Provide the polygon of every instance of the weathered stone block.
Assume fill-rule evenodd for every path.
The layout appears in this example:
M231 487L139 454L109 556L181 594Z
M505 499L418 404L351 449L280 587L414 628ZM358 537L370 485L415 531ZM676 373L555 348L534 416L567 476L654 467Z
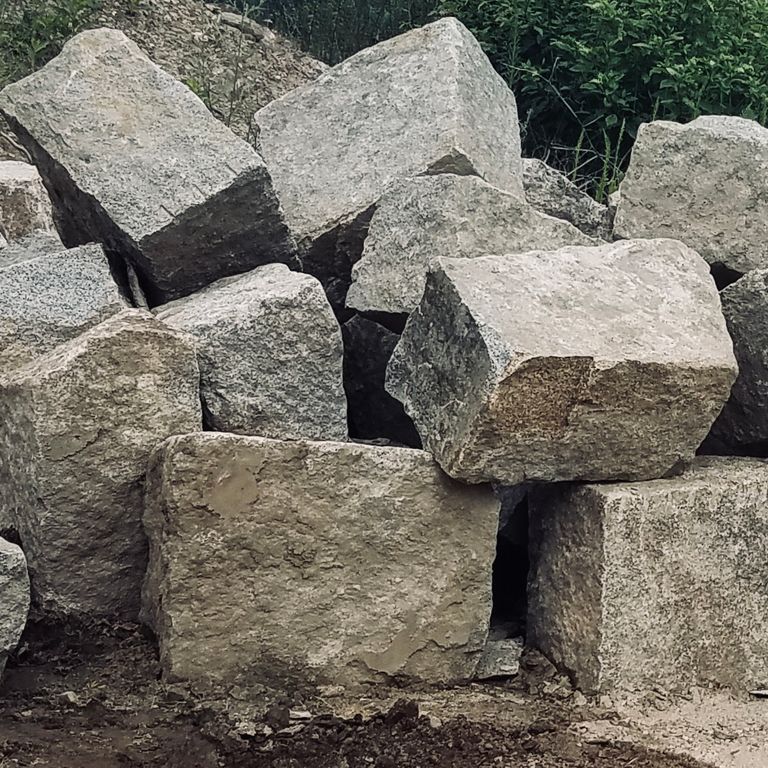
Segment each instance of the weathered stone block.
M248 143L236 137L206 109L202 102L186 87L152 63L128 37L115 30L99 29L82 32L67 43L59 56L31 76L6 87L0 95L0 107L34 157L67 224L68 239L74 242L101 241L131 261L145 282L154 303L185 295L215 280L269 262L292 262L295 251L263 160Z
M60 252L65 249L58 235L54 233L37 230L3 246L0 239L0 268L42 256Z
M573 675L578 686L590 692L646 691L657 685L670 691L700 685L730 686L742 692L764 686L768 676L768 521L768 462L754 459L700 457L680 477L641 483L540 488L530 492L533 564L529 594L528 641Z
M583 191L563 174L538 159L523 159L523 180L526 199L536 209L551 216L566 220L588 235L606 240L612 239L613 214L608 207L599 203Z
M665 121L657 121L641 126L632 153L630 164L620 188L621 193L613 230L618 237L633 238L671 237L681 240L698 251L710 264L740 273L768 265L768 178L764 172L768 164L768 130L752 120L727 116L704 116L684 125Z
M407 446L421 448L421 441L412 422L405 413L402 405L385 391L386 367L401 336L380 324L356 314L342 326L344 349L344 381L348 404L348 415L350 435L355 438L370 440L387 439Z
M26 163L14 161L1 161L0 166L0 232L9 243L38 230L55 234L51 201L35 166Z
M752 271L723 290L720 295L727 326L734 343L734 351L740 370L729 399L712 428L710 437L719 450L715 451L750 451L758 448L768 440L768 269Z
M477 177L443 174L409 179L393 184L381 199L371 221L362 256L352 269L352 283L347 296L347 305L361 311L395 313L410 313L418 304L422 296L429 266L439 257L466 258L540 249L553 250L566 245L592 245L598 243L567 222L540 213L518 196L492 186Z
M0 676L2 676L8 654L14 650L25 627L30 603L30 591L26 560L24 554L20 548L0 537Z
M517 109L514 95L493 68L471 33L457 19L447 18L366 49L321 75L316 81L291 92L256 113L254 122L259 132L260 149L271 172L290 227L299 245L305 269L321 279L335 304L343 305L351 264L359 257L365 229L373 207L391 182L419 174L448 172L481 176L488 182L522 196L522 174Z
M22 259L6 267L0 254L0 372L29 362L104 320L127 308L127 304L112 277L106 257L101 247L95 244L28 259Z
M44 610L63 614L118 615L130 618L138 614L142 578L146 565L146 542L142 528L143 480L148 457L154 448L172 433L202 429L198 369L192 341L138 310L126 310L0 380L0 508L10 514L9 522L19 533L28 560L35 602Z
M677 240L626 241L592 248L576 247L472 259L443 259L428 277L425 295L408 322L387 370L387 390L404 404L425 444L449 475L472 482L493 480L510 485L528 481L647 479L662 476L680 461L692 457L726 400L737 371L716 288L704 260Z
M271 682L308 684L326 682L342 684L398 678L414 678L437 682L471 678L485 644L491 607L491 571L499 506L489 487L468 487L447 479L426 452L338 443L287 442L212 433L173 437L154 456L149 473L145 525L150 541L150 562L144 588L143 615L159 637L161 666L168 677L221 686Z
M201 391L209 425L213 430L286 439L346 440L347 436L346 400L343 387L343 348L340 328L319 282L313 277L289 271L286 266L275 264L259 268L245 275L223 279L192 296L177 300L158 309L156 317L196 338L201 375Z

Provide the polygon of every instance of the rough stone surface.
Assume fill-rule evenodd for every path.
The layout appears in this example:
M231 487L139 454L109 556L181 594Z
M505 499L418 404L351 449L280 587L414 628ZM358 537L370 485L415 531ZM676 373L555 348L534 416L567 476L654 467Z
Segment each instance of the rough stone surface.
M708 443L719 448L714 452L749 451L757 449L768 440L768 269L752 271L723 290L720 295L726 323L734 344L734 351L739 367L739 374L731 391L730 398L713 426Z
M0 381L0 509L10 510L10 524L18 531L28 559L35 601L43 610L58 613L137 617L141 583L146 564L146 542L142 529L143 479L149 454L164 438L181 431L189 432L201 428L199 375L192 341L139 310L125 310Z
M395 313L409 313L417 306L423 293L428 269L438 257L465 258L539 249L553 250L566 245L589 245L598 243L570 224L539 212L519 197L492 186L477 177L443 174L409 179L394 184L381 199L372 218L362 257L352 268L352 283L347 296L347 305L360 311Z
M608 207L599 203L580 189L563 174L539 159L523 159L523 180L526 197L529 203L537 209L549 215L568 221L586 234L609 241L612 237L613 214Z
M528 480L547 481L657 478L694 454L727 399L737 369L716 290L705 261L677 240L636 241L471 259L443 259L429 276L423 301L410 318L387 370L387 390L404 404L427 448L450 475L473 483L491 479L510 486Z
M485 644L491 607L491 571L499 506L489 487L468 487L447 479L428 454L415 450L334 443L289 442L211 433L173 437L154 455L149 473L145 525L150 541L150 561L144 588L143 615L158 635L161 665L167 677L223 686L281 681L282 685L341 684L411 677L434 682L471 679Z
M348 404L348 416L350 435L354 438L371 440L384 438L410 447L421 448L419 436L412 422L405 413L402 405L385 391L385 378L387 365L401 336L380 324L356 314L342 326L344 349L344 381Z
M764 684L768 676L768 560L768 463L755 459L700 457L679 477L642 483L541 488L531 492L532 549L536 554L529 594L528 642L573 674L578 686L589 692L668 690L684 689L692 685L728 686L744 692Z
M0 268L39 257L56 253L65 250L58 235L51 232L37 230L0 248ZM0 247L3 244L0 239Z
M290 227L299 245L305 269L320 277L333 299L343 305L351 264L359 257L364 230L373 207L391 182L419 174L449 172L481 176L490 183L522 196L522 173L517 110L514 95L493 68L471 33L458 20L447 18L362 51L323 74L317 80L286 95L256 113L254 121L259 134L259 147L271 172Z
M90 245L25 260L4 267L4 257L0 254L0 372L27 363L127 307L127 303L113 280L105 254L99 245Z
M520 660L523 649L523 638L513 638L511 639L491 640L487 643L476 672L475 678L481 680L513 677L518 674L520 667Z
M8 654L15 649L26 623L30 602L30 591L26 560L23 551L17 546L0 537L0 676L2 676Z
M254 149L218 122L190 90L157 67L120 31L101 29L81 33L67 43L59 56L37 72L0 93L0 107L34 157L68 226L63 236L68 243L102 241L131 261L148 286L153 303L185 295L221 277L241 272L267 262L293 262L295 247L289 235L265 165Z
M36 230L55 233L51 201L35 166L26 163L14 161L1 161L0 166L0 232L7 241L13 241L30 234Z
M284 265L275 264L261 267L245 275L221 280L199 293L161 307L157 312L157 318L196 337L201 376L201 390L208 424L213 430L286 439L346 440L347 436L347 408L343 385L343 346L340 328L319 282L311 276L292 272Z
M698 251L708 262L741 273L768 265L768 130L752 120L726 116L704 116L684 125L665 121L657 121L641 126L632 153L630 164L621 186L614 230L617 237L632 238L672 237L681 240Z

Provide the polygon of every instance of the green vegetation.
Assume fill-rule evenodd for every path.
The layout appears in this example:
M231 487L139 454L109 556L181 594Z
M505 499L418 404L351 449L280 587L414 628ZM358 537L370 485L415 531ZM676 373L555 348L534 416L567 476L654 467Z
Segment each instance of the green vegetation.
M0 0L0 84L13 81L33 71L56 55L66 40L79 30L88 17L100 5L100 0L36 0L32 2L25 0Z

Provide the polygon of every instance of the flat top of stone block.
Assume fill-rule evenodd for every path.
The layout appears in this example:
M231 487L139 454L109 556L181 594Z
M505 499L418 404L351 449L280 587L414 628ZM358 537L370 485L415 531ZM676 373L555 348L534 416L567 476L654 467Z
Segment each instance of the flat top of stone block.
M541 251L466 259L440 259L439 264L496 350L512 349L521 355L568 357L586 355L607 363L631 359L644 362L687 364L700 366L728 364L735 367L732 347L719 306L719 298L705 261L694 251L676 240L628 240L596 247L568 246L555 251ZM702 312L702 306L719 310Z
M30 76L5 88L0 95L0 110L21 126L47 154L62 165L81 191L94 196L123 231L138 242L142 236L172 224L176 216L230 186L235 178L255 172L265 174L263 160L248 143L238 138L211 113L191 90L158 67L121 32L107 28L81 32L65 45L60 55Z
M505 81L494 71L476 39L456 18L445 18L368 48L335 66L313 82L295 89L256 112L255 121L261 132L259 146L271 172L289 224L298 240L316 237L370 208L393 180L432 171L479 174L494 184L522 195L522 175L516 102ZM476 115L467 114L476 98L495 113L480 129L471 122Z
M18 263L31 260L39 257L63 252L67 250L56 233L41 230L37 230L21 238L14 240L0 248L0 269Z
M34 181L40 178L37 168L31 164L18 161L7 160L9 161L0 161L0 182L9 181Z
M640 129L641 133L646 132L662 131L680 134L697 133L695 132L706 133L714 137L736 140L745 140L754 141L764 145L768 144L768 129L753 120L737 116L717 115L705 115L697 118L687 123L679 123L672 121L658 120L642 125Z

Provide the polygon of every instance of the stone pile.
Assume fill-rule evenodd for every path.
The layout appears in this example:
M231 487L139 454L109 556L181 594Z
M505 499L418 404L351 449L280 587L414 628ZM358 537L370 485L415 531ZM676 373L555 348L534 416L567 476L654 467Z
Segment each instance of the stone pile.
M0 542L0 665L18 639L29 609L65 617L139 618L156 633L164 677L214 689L408 681L447 683L515 674L523 642L519 621L502 610L524 611L529 557L528 638L590 693L710 683L742 688L765 682L768 647L765 496L768 464L756 458L694 458L701 444L756 449L768 435L762 337L768 337L765 275L752 271L719 295L709 266L732 278L760 264L760 212L744 201L757 191L763 136L753 125L719 120L644 127L621 194L613 233L610 212L539 161L522 162L515 99L467 30L455 19L445 19L362 52L256 113L257 150L234 137L196 98L119 33L105 29L78 34L44 69L0 93L0 109L38 164L0 177L0 230L0 533L21 545ZM720 219L708 189L734 171L738 181ZM699 140L709 158L702 176L692 172Z

